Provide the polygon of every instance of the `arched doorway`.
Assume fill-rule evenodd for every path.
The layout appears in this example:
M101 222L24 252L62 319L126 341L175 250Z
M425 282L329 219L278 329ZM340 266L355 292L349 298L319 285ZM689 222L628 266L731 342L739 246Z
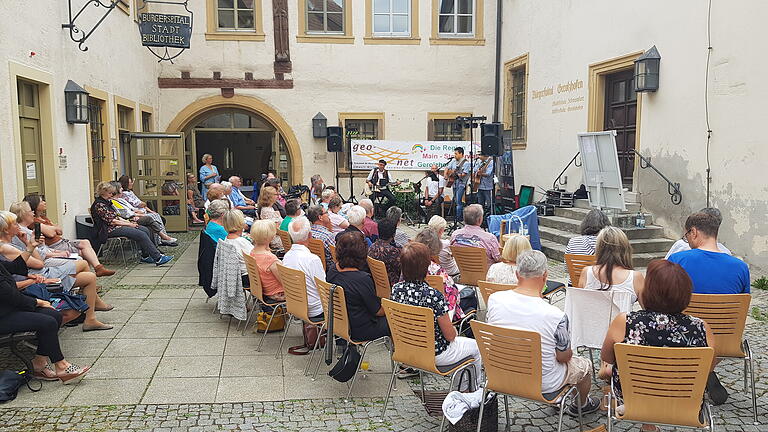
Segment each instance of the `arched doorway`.
M246 185L260 178L261 174L271 169L282 179L285 186L303 181L303 165L299 145L293 132L283 118L272 108L256 98L237 95L231 98L216 96L198 100L185 108L168 124L167 132L184 132L186 137L186 167L188 172L196 173L201 164L200 157L205 153L211 153L223 177L234 175L242 177Z

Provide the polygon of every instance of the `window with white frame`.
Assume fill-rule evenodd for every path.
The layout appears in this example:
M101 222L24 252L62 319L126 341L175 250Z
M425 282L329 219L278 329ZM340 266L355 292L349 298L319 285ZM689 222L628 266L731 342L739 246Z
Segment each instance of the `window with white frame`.
M459 37L466 36L474 36L475 4L475 0L440 0L438 21L438 31L441 36L454 36Z
M411 9L410 0L374 0L373 15L373 32L375 36L385 36L406 37L410 36L410 11Z
M307 24L306 29L307 33L320 33L343 34L345 30L344 26L345 0L307 0L306 20Z
M247 30L251 31L255 30L254 9L254 0L217 0L217 26L219 30L233 31L242 30Z

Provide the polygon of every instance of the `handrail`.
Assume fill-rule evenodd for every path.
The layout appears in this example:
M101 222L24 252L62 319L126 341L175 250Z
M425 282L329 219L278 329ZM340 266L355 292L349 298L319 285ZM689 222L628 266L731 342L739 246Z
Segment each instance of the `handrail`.
M567 184L563 182L561 182L561 178L562 176L573 163L576 167L580 167L582 163L575 163L576 160L580 153L578 151L566 166L560 173L556 178L553 183L553 189L557 189L558 184L563 185Z
M682 201L682 194L680 188L680 183L674 183L670 180L653 165L650 160L650 157L646 158L634 149L630 149L633 153L639 157L640 159L639 165L641 169L646 169L650 167L652 169L663 179L668 183L668 193L670 194L671 202L675 205L679 205Z

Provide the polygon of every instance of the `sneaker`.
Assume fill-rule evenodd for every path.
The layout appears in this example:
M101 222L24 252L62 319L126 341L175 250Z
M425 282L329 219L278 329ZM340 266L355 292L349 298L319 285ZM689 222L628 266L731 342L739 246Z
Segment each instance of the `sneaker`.
M713 405L721 405L727 401L729 395L728 392L720 382L715 372L710 372L707 381L706 388Z
M401 367L396 376L397 376L398 379L404 379L419 376L419 372L413 368Z
M165 255L163 255L155 262L156 266L160 266L165 264L172 260L173 258L173 256Z
M585 405L581 407L582 416L598 411L601 405L601 400L593 396L589 396ZM566 414L572 417L578 417L578 406L575 404L579 402L577 402L568 405L565 409Z
M177 247L178 245L178 243L174 241L168 240L162 240L160 243L161 246L173 247Z
M148 257L144 257L139 260L143 263L151 264L155 263L155 260L150 256L146 256Z

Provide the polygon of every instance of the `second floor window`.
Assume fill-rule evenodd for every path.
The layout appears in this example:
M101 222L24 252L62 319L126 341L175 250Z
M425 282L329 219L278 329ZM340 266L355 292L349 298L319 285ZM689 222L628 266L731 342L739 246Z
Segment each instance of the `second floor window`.
M373 16L374 34L378 36L410 36L410 8L411 10L410 0L374 0Z
M307 24L306 28L308 33L328 33L337 34L344 33L344 4L345 0L306 0L307 9L306 14Z
M254 11L254 0L217 0L218 29L223 30L255 30Z
M441 36L474 36L474 0L440 0L438 29Z

